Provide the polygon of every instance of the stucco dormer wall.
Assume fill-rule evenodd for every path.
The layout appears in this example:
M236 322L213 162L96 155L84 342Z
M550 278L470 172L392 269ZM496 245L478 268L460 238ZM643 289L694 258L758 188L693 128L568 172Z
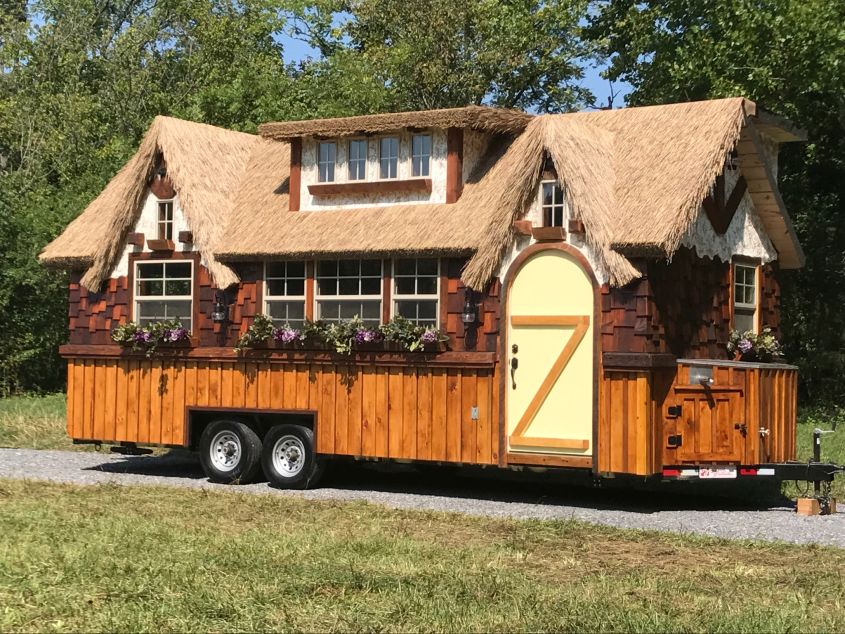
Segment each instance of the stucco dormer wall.
M444 129L433 129L428 131L432 138L432 143L429 178L432 182L431 192L394 192L359 194L345 194L325 196L314 196L309 191L309 186L318 184L317 149L320 141L312 137L302 139L301 179L300 186L300 211L316 211L330 209L382 206L406 203L446 203L447 136ZM414 178L411 173L411 139L413 135L408 129L395 133L367 137L368 145L366 173L366 180L352 182L381 182L379 175L379 140L386 135L399 137L398 177L385 182L404 180ZM347 160L349 138L336 139L337 152L334 184L349 183Z

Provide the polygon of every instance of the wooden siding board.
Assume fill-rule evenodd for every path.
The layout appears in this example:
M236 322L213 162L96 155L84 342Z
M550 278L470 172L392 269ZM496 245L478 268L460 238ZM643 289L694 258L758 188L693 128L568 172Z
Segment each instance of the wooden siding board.
M352 455L358 456L362 455L362 374L360 370L357 366L353 366L350 370L350 382L347 419L347 451Z
M402 458L403 405L403 377L401 368L390 368L388 378L388 401L387 406L388 422L387 432L388 438L388 455L392 458Z
M461 458L461 379L459 370L449 369L447 373L446 408L446 460L454 462L460 462Z
M349 376L349 368L341 366L336 374L335 399L334 452L337 454L349 454L348 442Z
M432 382L432 376L430 371L421 371L417 373L417 402L416 449L416 458L420 460L430 460L431 456Z
M404 368L402 374L403 393L402 422L402 432L401 457L414 460L417 456L417 409L418 405L417 398L417 376L415 368Z
M462 370L460 387L461 395L461 461L467 463L475 463L477 447L477 421L472 419L471 412L472 408L477 406L476 391L476 376L474 372Z
M380 367L375 370L376 386L376 396L375 443L375 451L374 456L379 457L385 457L389 456L389 418L390 414L389 405L389 372L387 368Z
M376 402L378 397L377 390L376 368L369 366L365 366L362 371L361 381L362 387L361 445L361 454L367 456L374 456L378 455L376 440L376 427L377 409Z

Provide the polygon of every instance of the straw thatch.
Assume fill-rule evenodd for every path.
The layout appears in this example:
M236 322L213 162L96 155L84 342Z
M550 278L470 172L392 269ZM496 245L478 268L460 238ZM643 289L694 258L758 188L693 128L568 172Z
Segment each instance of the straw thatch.
M167 117L156 117L143 139L137 152L109 183L103 191L63 233L43 250L39 260L50 265L71 268L88 267L81 284L94 291L106 279L124 250L127 235L137 221L159 153L165 157L169 177L179 195L181 206L193 233L194 245L202 255L204 263L219 286L224 287L237 281L237 277L229 267L217 261L211 248L223 231L231 205L230 197L242 176L248 158L260 139L255 136Z
M288 198L290 155L289 144L159 117L136 155L67 231L44 251L41 259L66 266L91 265L84 280L90 289L109 274L137 215L158 150L163 152L197 244L220 287L237 279L222 262L271 258L418 254L471 256L462 277L470 287L480 289L496 275L515 238L513 222L523 216L536 196L544 160L551 156L573 214L585 224L587 240L604 275L612 285L624 285L640 274L626 256L671 257L680 244L743 130L753 130L754 104L739 98L702 102L561 115L527 116L517 138L503 137L491 144L455 204L416 203L290 213ZM496 120L487 108L432 112L429 121L449 127ZM320 129L333 136L361 128L361 116L343 120L296 123L299 131ZM789 222L783 223L787 227L771 237L782 258L801 251ZM369 118L373 130L424 124L416 112L412 124L396 118L404 115L380 115ZM294 128L277 134L282 139Z
M381 114L327 119L268 123L260 126L259 133L266 138L277 140L289 140L293 138L308 136L329 137L333 138L380 133L408 127L421 128L468 128L487 133L512 134L521 132L533 117L520 111L478 106L468 106L460 108Z

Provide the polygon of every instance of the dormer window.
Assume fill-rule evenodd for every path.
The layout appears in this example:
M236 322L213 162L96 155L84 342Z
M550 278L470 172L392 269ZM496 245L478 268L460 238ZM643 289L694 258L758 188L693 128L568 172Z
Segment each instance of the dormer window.
M426 134L424 135L414 135L412 138L412 175L415 177L427 177L430 173L431 145L431 135Z
M541 198L543 217L543 226L550 227L563 227L565 222L565 206L563 192L561 188L556 180L545 180L541 182Z
M337 147L335 142L320 142L318 146L318 178L319 182L335 182L335 170L337 154Z
M398 178L399 144L399 139L396 137L385 137L379 140L379 149L380 179L393 179Z
M353 181L366 179L366 169L368 149L368 142L364 139L354 139L349 141L348 150L348 180Z
M166 201L159 201L158 206L158 239L163 240L173 240L173 202L171 199Z

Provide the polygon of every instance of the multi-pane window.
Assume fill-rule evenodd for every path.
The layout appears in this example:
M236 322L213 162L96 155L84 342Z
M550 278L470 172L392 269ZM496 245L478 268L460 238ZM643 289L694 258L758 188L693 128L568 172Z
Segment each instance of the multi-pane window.
M740 332L752 331L756 332L757 298L757 266L748 264L734 263L734 329Z
M270 316L273 321L279 325L287 324L296 327L301 326L305 318L305 303L306 299L305 284L306 276L305 263L300 261L289 261L287 262L268 262L265 266L265 313Z
M135 320L143 326L158 321L178 320L190 331L192 326L192 305L193 263L189 261L137 262L135 270Z
M160 201L158 204L158 238L165 240L173 240L173 200L168 201Z
M422 177L429 176L430 172L431 146L431 135L414 135L412 138L412 150L411 154L412 162L412 175L416 177Z
M409 258L395 260L393 275L394 284L393 291L394 315L400 315L422 326L437 327L439 284L439 271L438 260L434 259Z
M348 178L350 181L359 180L364 180L366 176L367 150L368 144L367 140L355 139L349 141L348 150Z
M369 325L379 325L381 318L381 300L382 266L381 260L342 259L317 261L316 270L316 300L317 318L328 321L342 321L358 316Z
M398 158L399 140L395 137L384 137L379 140L379 153L380 175L380 179L393 179L398 177Z
M541 186L543 221L543 225L549 227L563 227L565 220L565 206L563 192L557 181L542 181Z
M335 142L320 142L318 145L318 178L319 182L333 182L335 179L335 172L337 147Z

